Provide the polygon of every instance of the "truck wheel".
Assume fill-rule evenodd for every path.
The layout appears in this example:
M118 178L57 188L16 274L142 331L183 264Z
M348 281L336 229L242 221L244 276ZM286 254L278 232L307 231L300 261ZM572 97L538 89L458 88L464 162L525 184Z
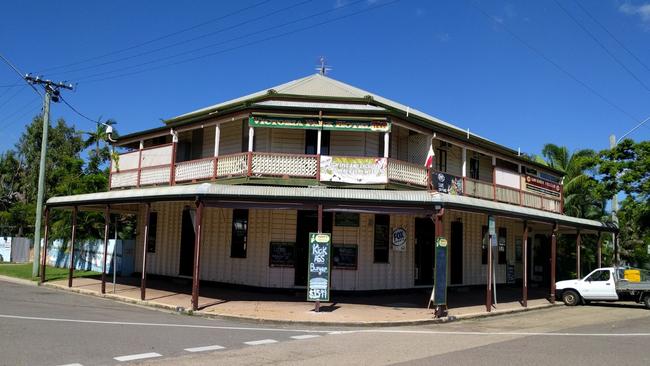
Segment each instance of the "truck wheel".
M650 309L650 294L646 294L643 301L646 308L649 309Z
M577 292L573 290L568 290L563 292L562 297L563 302L568 306L574 306L578 304L580 298Z

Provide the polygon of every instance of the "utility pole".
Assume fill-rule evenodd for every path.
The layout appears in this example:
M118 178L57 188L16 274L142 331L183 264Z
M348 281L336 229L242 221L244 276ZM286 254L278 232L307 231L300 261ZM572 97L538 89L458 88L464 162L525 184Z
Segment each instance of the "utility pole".
M37 202L35 221L33 270L32 275L35 277L39 275L39 271L41 240L41 228L43 209L43 202L45 186L45 174L48 138L50 101L59 102L60 88L72 90L72 85L59 82L53 82L50 80L45 80L38 77L33 77L28 74L23 78L30 84L34 84L43 85L44 89L43 116L42 138L38 185Z

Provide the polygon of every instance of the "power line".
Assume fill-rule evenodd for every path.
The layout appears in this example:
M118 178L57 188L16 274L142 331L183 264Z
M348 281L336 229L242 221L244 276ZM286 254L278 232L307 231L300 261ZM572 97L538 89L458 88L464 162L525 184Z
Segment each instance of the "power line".
M18 86L25 85L21 83L16 83L16 84L0 85L0 88L13 88Z
M0 57L13 71L31 87L39 96L43 97L43 95L30 83L25 80L25 74L19 71L17 67L10 62L4 55L0 54Z
M26 104L20 105L22 106L18 108L9 114L5 116L0 118L0 120L4 120L8 119L12 117L17 113L21 111L26 107L33 103L35 101L39 99L37 98L39 97L35 96L33 98L29 100Z
M293 34L347 18L392 4L402 0L394 0L370 7L339 17L316 23L279 34L225 49L218 51L187 59L146 69L114 76L86 81L88 83L113 79L114 78L137 74L142 72L156 70L165 67L172 66L200 59L260 43L277 38ZM359 0L346 4L340 7L316 13L281 24L246 34L220 42L191 50L183 53L176 54L142 63L121 68L84 76L77 80L87 80L99 76L113 73L148 65L175 58L216 46L263 33L293 24L339 10L344 7L351 6L368 0Z
M632 57L648 71L650 71L650 67L645 63L634 53L627 47L623 43L588 11L578 0L573 0L591 20L598 25L614 40Z
M42 112L42 108L39 104L38 108L33 108L29 109L20 115L16 117L13 121L11 121L6 124L2 126L0 126L0 131L2 131L8 127L12 125L16 122L21 120L23 118L29 113L31 112L35 112L37 110L41 110Z
M246 25L248 25L258 20L263 19L276 14L299 7L315 0L304 0L300 2L274 11L255 18L246 20L236 24L194 37L176 42L160 47L113 60L108 61L71 70L55 73L50 75L56 75L79 72L80 71L97 68L103 66L120 62L132 59L161 51L181 45L185 45L188 43L230 30Z
M94 120L88 117L80 112L74 107L65 99L61 96L58 97L63 101L63 103L67 105L71 110L83 118L91 122L101 125L102 123L97 120Z
M79 61L63 65L51 67L39 71L39 73L81 64L124 52L144 46L161 40L175 36L214 22L227 18L240 13L260 6L271 1L272 0L264 0L235 11L210 20L173 32L121 49L104 54Z
M490 15L483 9L477 5L474 1L470 1L470 4L480 12L484 16L502 27L505 31L531 51L552 65L558 70L606 103L631 119L638 122L640 120L612 101L578 78L559 64L547 56L541 51L526 41L507 27L503 22L499 22L496 18Z
M576 18L557 0L553 0L572 21L577 25L595 42L622 68L633 78L646 89L646 91L650 92L650 88L631 70L614 54L589 30Z

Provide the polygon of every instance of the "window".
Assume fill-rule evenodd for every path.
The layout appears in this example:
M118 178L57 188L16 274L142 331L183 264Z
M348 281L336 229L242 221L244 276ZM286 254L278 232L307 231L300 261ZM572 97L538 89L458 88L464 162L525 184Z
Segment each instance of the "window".
M609 281L610 277L610 271L608 270L600 270L593 273L593 274L586 278L587 281L604 282Z
M318 130L305 130L305 154L310 155L317 155L317 150ZM321 131L321 155L329 155L330 135L330 131Z
M384 157L385 151L385 134L383 133L379 133L381 134L378 134L379 139L378 150L378 156L380 157ZM389 148L388 155L390 158L390 132L389 135L389 142L388 144Z
M498 255L498 264L506 264L507 262L506 250L507 236L507 229L505 228L499 228L498 231L498 239L497 243Z
M388 263L389 259L389 242L390 220L390 215L377 214L375 215L374 234L374 263Z
M487 264L488 262L488 251L489 243L488 226L482 226L482 243L481 247L482 251L481 263L483 264Z
M155 253L156 247L156 243L157 221L157 212L150 212L147 233L147 253Z
M234 209L233 212L231 246L231 257L236 258L246 258L247 240L248 218L248 209Z
M442 149L438 149L438 170L441 172L447 172L447 151Z
M470 158L470 178L477 180L479 179L479 161L478 157L474 158Z

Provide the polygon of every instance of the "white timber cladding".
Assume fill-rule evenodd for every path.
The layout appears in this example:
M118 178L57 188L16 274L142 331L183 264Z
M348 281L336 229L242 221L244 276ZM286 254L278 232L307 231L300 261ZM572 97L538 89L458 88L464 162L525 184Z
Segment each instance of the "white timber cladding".
M215 130L214 125L203 129L203 136L202 147L201 158L205 158L214 156L215 136Z
M242 152L242 130L242 120L236 120L236 121L221 123L220 139L219 154L220 156Z
M206 280L254 286L280 288L294 288L294 268L269 267L269 245L270 241L295 242L297 215L296 210L249 210L249 225L246 258L230 258L232 208L204 208L203 239L201 253L201 279ZM414 259L415 217L411 215L390 215L390 231L400 227L407 231L406 251L389 250L389 263L374 263L373 252L374 214L360 214L359 227L345 227L333 226L332 244L358 245L358 264L356 270L332 269L332 290L372 290L410 288L414 286ZM148 253L147 273L177 277L179 266L182 210L186 206L195 207L193 202L152 203L152 212L158 212L155 253ZM463 285L474 285L485 284L487 267L481 261L482 226L487 225L487 215L450 210L445 213L443 220L445 237L451 242L451 222L460 220L463 225ZM521 238L524 224L520 221L496 217L496 229L504 227L507 231L506 252L508 264L515 264L516 278L522 278L522 262L515 262L515 238ZM145 208L143 204L139 213L135 268L140 269L142 261L143 227ZM506 264L499 264L495 266L497 283L506 283Z
M271 128L267 129L261 128L258 130L267 130L271 137L271 140L268 152L279 153L300 154L304 154L305 150L305 130L299 129L279 129Z
M383 133L364 132L354 131L330 131L330 155L335 156L358 156L379 157L379 147L380 139L383 144Z

